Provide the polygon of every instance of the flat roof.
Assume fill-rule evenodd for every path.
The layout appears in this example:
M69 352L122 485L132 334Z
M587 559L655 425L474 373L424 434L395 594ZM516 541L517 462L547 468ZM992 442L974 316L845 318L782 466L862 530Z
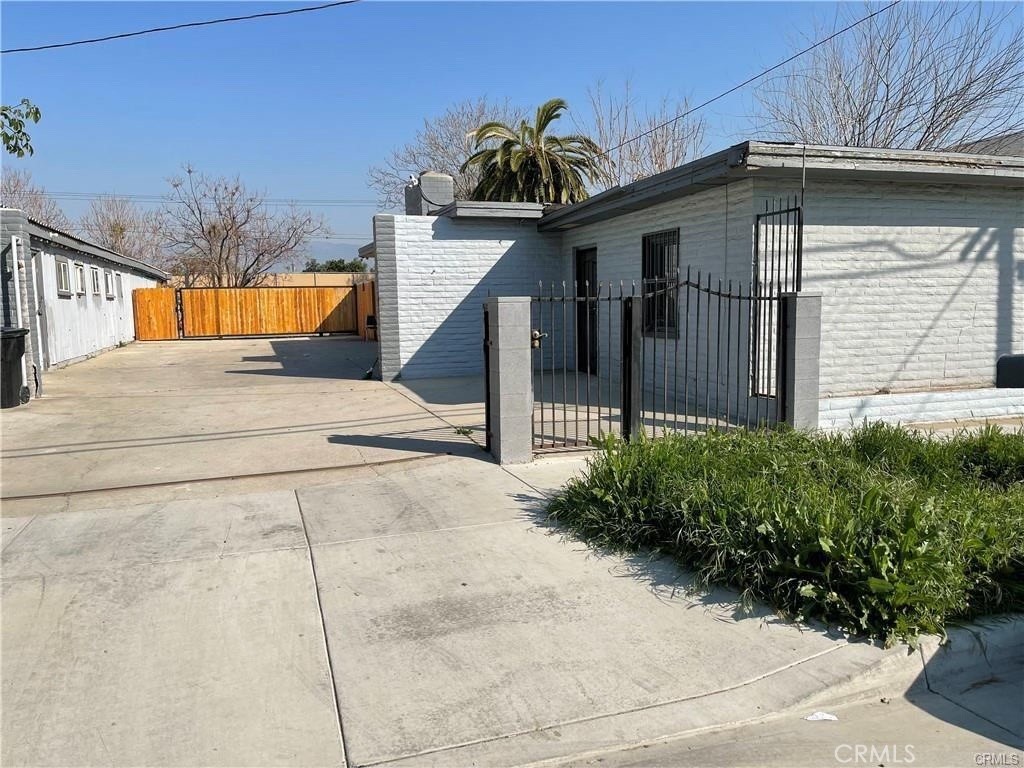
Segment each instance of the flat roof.
M29 226L30 237L48 241L55 245L82 253L134 271L142 273L163 281L168 279L167 273L153 266L118 253L51 226L43 222L26 216Z
M519 219L517 220L540 219L543 215L546 208L545 204L528 202L509 202L469 201L457 200L442 207L431 215L460 219L482 218Z
M547 211L537 226L540 231L561 231L642 209L654 204L748 178L800 178L805 172L808 179L888 180L912 182L981 184L1024 187L1024 157L1015 156L827 146L774 142L748 141L651 177L620 187L615 187L579 203Z

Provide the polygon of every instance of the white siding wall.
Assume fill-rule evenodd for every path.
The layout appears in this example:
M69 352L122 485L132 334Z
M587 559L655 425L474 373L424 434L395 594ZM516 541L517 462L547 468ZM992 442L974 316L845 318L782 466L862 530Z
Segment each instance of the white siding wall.
M822 293L821 395L836 396L958 387L992 386L998 355L1024 351L1024 202L1020 190L944 185L833 182L808 185L805 207L804 291ZM759 183L758 196L793 193L792 186L777 190Z
M562 278L556 239L537 234L535 222L464 220L427 216L377 215L374 222L377 245L380 304L381 361L384 378L414 378L476 374L482 372L482 307L489 294L508 296L535 294L538 282Z
M61 251L60 255L67 258L70 265L72 296L57 295L56 250L44 250L35 256L41 260L42 287L47 342L46 346L48 367L63 365L133 340L135 336L132 306L132 289L157 286L158 282L98 261L90 261L81 255ZM121 293L113 299L106 298L102 272L105 268L121 276ZM86 269L86 294L78 294L74 267L75 263L83 263ZM100 268L100 295L93 293L90 270L94 266Z

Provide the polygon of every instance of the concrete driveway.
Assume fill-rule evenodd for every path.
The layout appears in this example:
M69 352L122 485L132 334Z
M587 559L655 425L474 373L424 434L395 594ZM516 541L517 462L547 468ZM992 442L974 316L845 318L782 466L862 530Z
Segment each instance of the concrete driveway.
M127 503L189 496L200 485L232 489L279 487L281 474L301 475L301 482L327 478L332 470L447 453L479 455L479 448L445 421L428 411L414 393L363 378L375 362L376 346L347 336L137 343L48 375L45 398L2 413L5 514L95 507L104 499ZM461 387L435 388L438 407L461 419L457 423L483 422L476 381L461 380ZM470 407L450 405L453 397L461 402L470 401ZM273 484L259 483L260 476L274 476Z
M248 766L509 765L575 757L764 716L883 685L903 685L921 673L921 663L902 649L884 650L779 621L766 612L740 616L732 593L688 594L686 577L666 562L598 555L544 527L544 496L582 466L581 458L557 458L507 472L451 426L478 417L470 383L418 383L416 391L360 378L373 350L357 342L327 339L137 345L53 375L48 399L4 415L4 497L23 497L3 503L2 765ZM990 723L977 741L996 752L1006 747L1009 730Z

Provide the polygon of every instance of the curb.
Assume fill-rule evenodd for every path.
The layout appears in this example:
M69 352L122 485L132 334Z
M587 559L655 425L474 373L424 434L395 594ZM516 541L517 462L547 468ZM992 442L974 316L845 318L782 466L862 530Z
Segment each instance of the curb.
M1015 663L1024 663L1024 615L1009 615L996 619L985 619L968 626L956 627L948 631L946 640L933 636L923 638L919 648L929 687L953 678L959 679L973 672L981 673Z
M957 677L983 664L985 669L1024 658L1024 615L952 629L946 638L925 636L916 651L903 644L885 650L868 642L845 642L830 650L729 688L632 710L546 726L532 730L382 761L388 766L447 766L454 765L549 767L594 758L655 742L673 740L753 723L822 705L837 706L875 696L897 697L927 680L930 684Z
M473 765L482 766L552 766L631 748L645 743L673 739L763 720L781 712L807 706L825 690L832 691L837 686L852 691L862 679L890 679L894 673L901 678L921 675L921 663L917 654L908 654L906 646L884 650L866 643L837 643L835 648L726 689L711 691L684 699L652 704L646 707L539 727L533 730L381 761L389 767L406 765L427 766Z

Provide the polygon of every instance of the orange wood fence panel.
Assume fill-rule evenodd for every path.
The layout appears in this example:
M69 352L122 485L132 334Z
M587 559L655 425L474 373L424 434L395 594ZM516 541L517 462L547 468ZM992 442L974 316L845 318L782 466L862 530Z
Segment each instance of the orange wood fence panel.
M376 317L376 303L375 281L367 281L355 286L357 298L357 333L364 340L376 340L375 328L367 329L367 317L372 316Z
M355 332L357 328L356 294L352 286L298 288L215 288L181 289L184 337L270 335Z
M135 326L135 338L141 341L178 339L178 331L175 307L175 290L171 288L139 288L132 291L133 310Z

